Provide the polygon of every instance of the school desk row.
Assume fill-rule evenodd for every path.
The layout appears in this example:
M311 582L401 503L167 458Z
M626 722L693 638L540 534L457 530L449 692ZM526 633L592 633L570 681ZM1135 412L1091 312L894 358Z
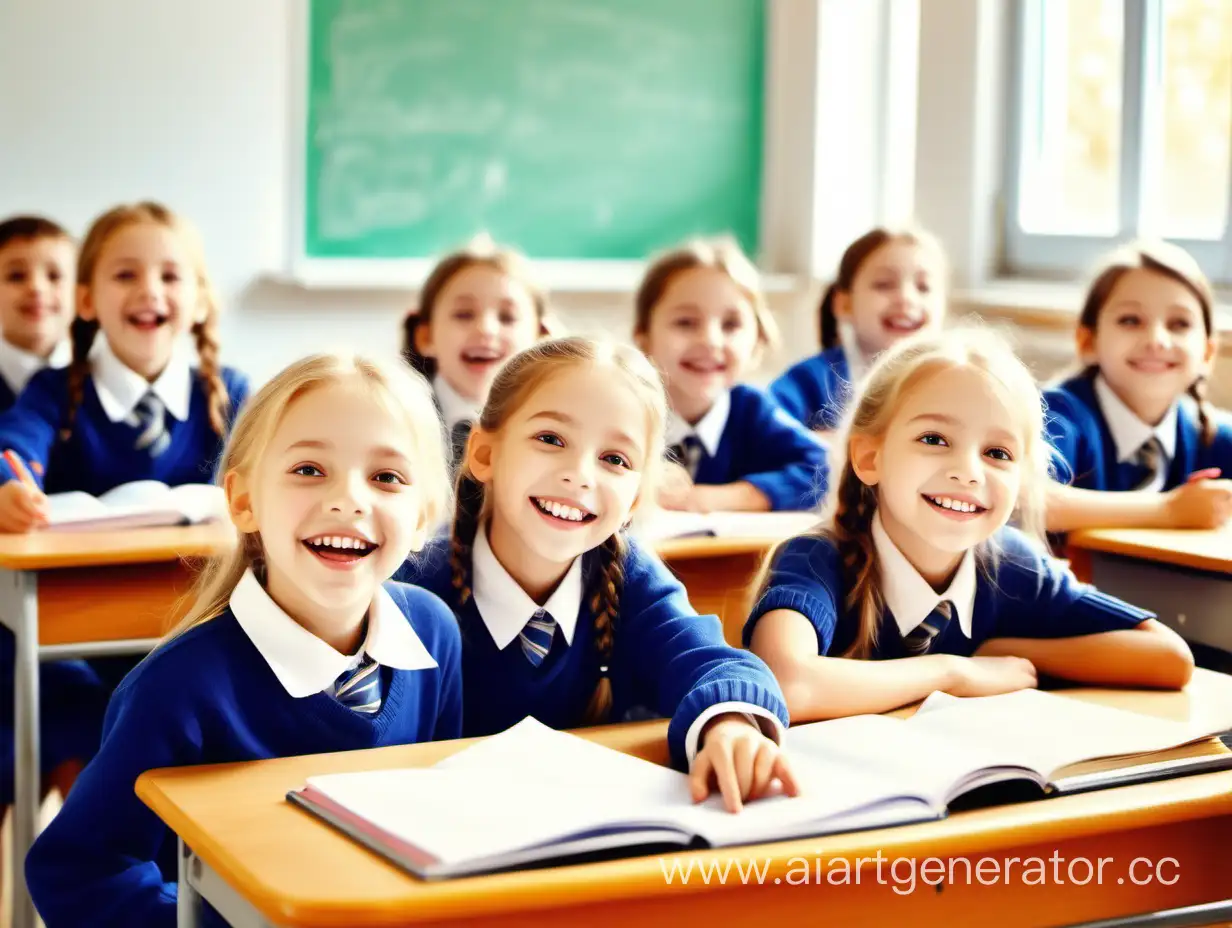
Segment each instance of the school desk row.
M230 531L214 524L184 528L143 530L105 535L49 533L0 537L0 619L16 637L14 859L21 861L33 838L39 800L38 661L146 651L178 614L191 579L191 563L230 544ZM1074 569L1110 592L1147 605L1188 638L1232 652L1232 532L1101 531L1077 535L1071 540ZM676 539L659 542L658 551L685 583L695 608L721 616L728 639L737 646L760 562L776 538L750 535L742 537ZM21 880L15 880L14 927L33 925L33 910Z

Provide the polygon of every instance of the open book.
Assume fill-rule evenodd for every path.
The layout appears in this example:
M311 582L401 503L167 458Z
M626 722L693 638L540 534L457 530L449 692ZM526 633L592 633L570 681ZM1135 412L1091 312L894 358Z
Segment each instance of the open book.
M430 767L315 776L287 798L414 875L427 879L456 877L613 852L632 853L665 848L730 846L939 819L956 799L981 787L1013 780L1035 788L1038 795L1125 781L1126 769L1161 763L1156 752L1195 742L1232 726L1232 697L1222 703L1221 718L1206 718L1197 726L1089 704L1031 689L1000 696L962 700L935 693L911 719L866 715L793 727L784 738L803 791L795 798L780 793L749 803L738 816L726 812L718 795L694 805L686 775L527 719ZM1200 766L1179 764L1173 772L1232 765L1232 753L1217 741L1208 741ZM1103 772L1073 766L1099 757L1142 755Z
M635 537L650 543L672 538L693 537L722 537L764 539L770 542L777 542L808 531L816 526L820 518L817 513L798 511L774 512L723 512L701 513L667 510L657 510L640 522L635 520L632 531Z
M55 531L99 531L200 523L225 518L227 514L225 495L220 487L207 484L188 484L172 487L158 481L145 480L127 483L114 488L97 498L83 492L68 492L49 495L49 517L47 529Z

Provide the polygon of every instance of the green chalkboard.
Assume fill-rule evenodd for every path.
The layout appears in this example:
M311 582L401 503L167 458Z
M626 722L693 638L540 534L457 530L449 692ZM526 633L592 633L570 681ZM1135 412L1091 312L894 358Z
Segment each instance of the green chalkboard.
M762 162L765 0L309 0L304 253L307 258L406 258L436 255L482 231L535 257L549 259L638 259L691 235L732 233L750 253L757 249Z

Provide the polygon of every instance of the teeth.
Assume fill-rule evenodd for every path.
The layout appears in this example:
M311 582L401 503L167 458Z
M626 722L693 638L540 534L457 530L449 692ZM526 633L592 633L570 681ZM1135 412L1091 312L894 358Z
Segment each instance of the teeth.
M348 536L319 536L308 541L309 544L315 547L325 547L346 550L355 550L366 551L375 546L367 541Z
M971 513L975 512L979 509L976 505L966 502L947 497L930 496L929 499L937 505L950 510Z
M569 521L578 522L584 521L586 514L579 509L565 505L555 501L548 501L536 498L536 505L542 510L558 518Z

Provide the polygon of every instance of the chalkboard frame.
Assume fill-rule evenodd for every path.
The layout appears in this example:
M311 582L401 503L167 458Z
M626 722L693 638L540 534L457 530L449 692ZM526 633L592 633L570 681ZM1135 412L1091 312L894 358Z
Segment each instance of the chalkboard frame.
M760 251L752 257L763 273L763 283L768 291L793 290L809 275L814 214L810 198L815 182L811 163L790 153L816 127L815 89L799 83L799 75L816 71L816 31L821 0L767 0L763 133L763 171L760 198ZM287 221L283 270L270 276L281 282L312 289L415 291L420 287L436 261L436 256L405 258L321 258L305 253L309 71L311 0L294 0L289 6L287 157L286 187ZM536 272L552 292L629 292L634 290L646 264L641 260L535 260Z

